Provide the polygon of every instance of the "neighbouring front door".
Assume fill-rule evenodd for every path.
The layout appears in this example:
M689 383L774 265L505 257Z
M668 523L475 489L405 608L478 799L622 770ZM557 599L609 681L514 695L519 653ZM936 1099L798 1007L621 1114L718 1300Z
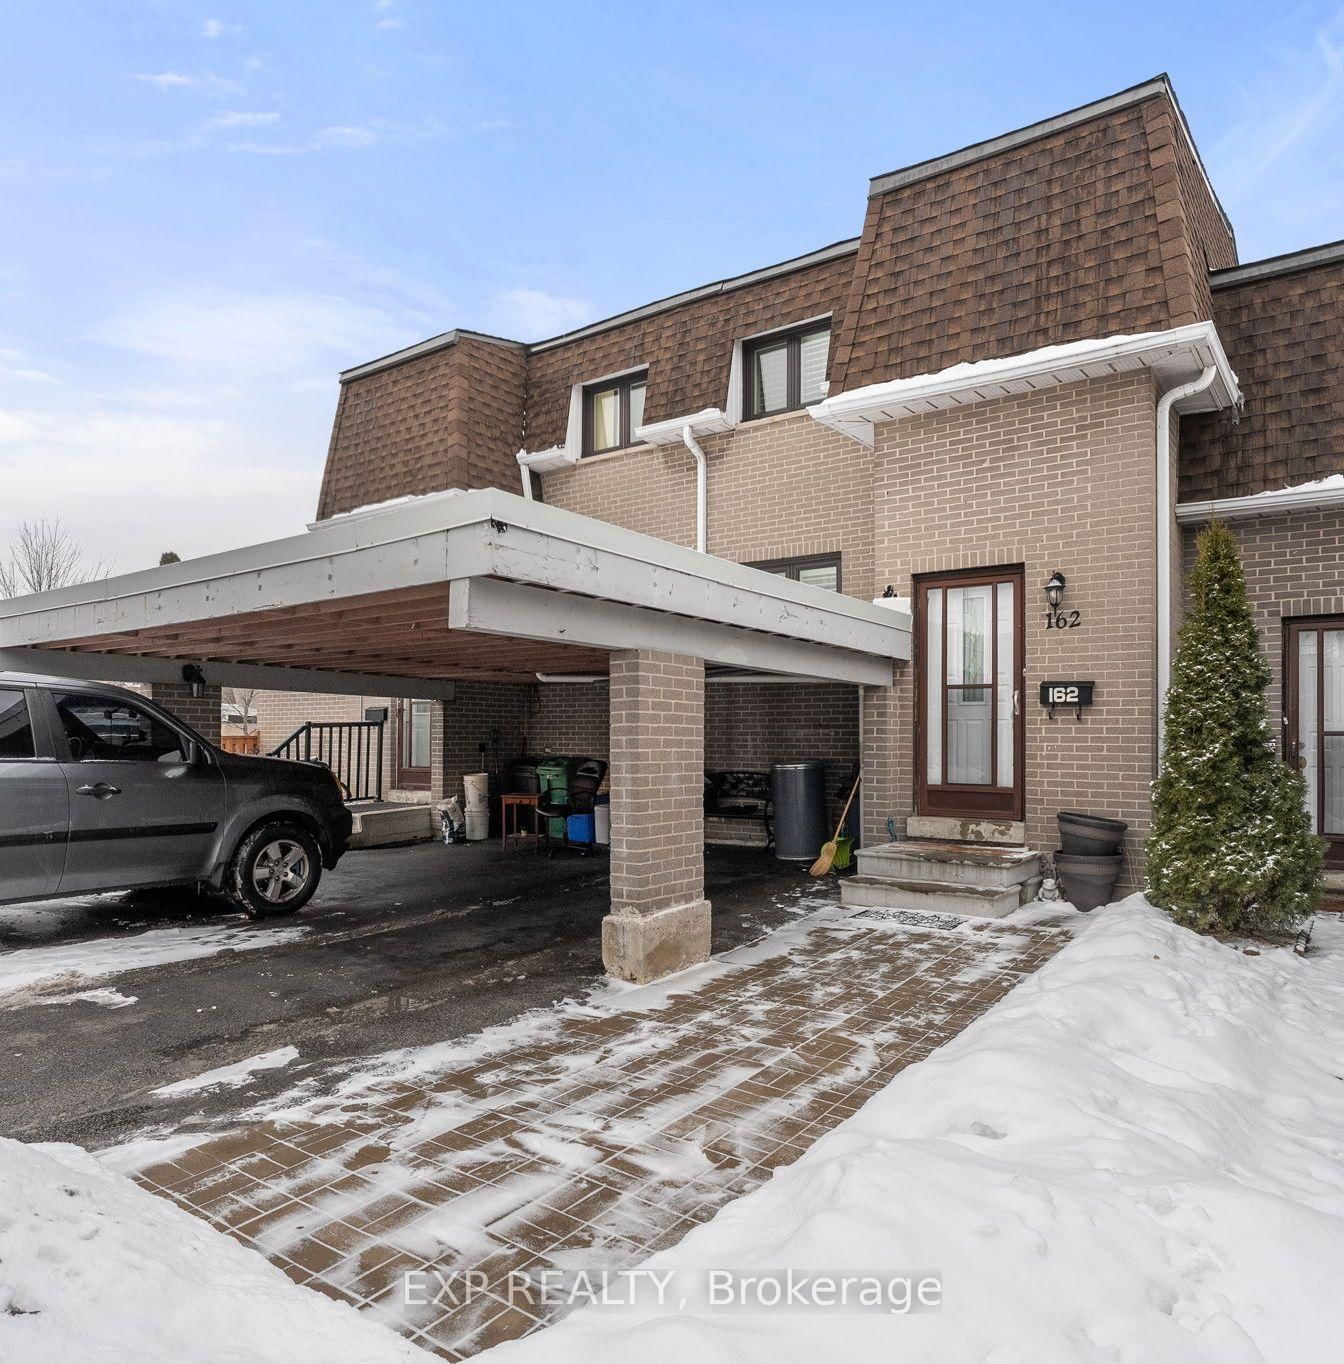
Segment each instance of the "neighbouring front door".
M920 579L917 583L917 804L921 815L1016 820L1023 818L1023 578L1021 570L989 570Z
M398 703L396 731L396 768L394 786L407 790L427 790L430 786L431 749L431 701L403 700Z
M1301 770L1307 785L1307 804L1314 832L1329 839L1327 861L1333 866L1344 866L1344 618L1331 618L1289 623L1287 639L1286 731L1285 758Z

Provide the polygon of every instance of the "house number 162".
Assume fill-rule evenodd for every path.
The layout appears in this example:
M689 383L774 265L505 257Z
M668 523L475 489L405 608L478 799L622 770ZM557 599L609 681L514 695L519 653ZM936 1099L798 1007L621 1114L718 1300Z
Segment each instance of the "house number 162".
M1067 612L1061 611L1047 611L1046 616L1047 629L1068 629L1077 628L1080 624L1080 611L1075 609Z

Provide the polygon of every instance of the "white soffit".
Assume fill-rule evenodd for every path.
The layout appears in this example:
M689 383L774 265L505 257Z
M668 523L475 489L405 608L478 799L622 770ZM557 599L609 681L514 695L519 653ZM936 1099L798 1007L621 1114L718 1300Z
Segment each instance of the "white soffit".
M1039 349L1012 356L960 364L938 372L866 386L828 398L808 409L814 419L871 447L876 424L1038 391L1048 387L1145 369L1152 369L1163 392L1199 376L1211 365L1217 374L1209 389L1177 404L1178 412L1214 411L1240 405L1239 386L1213 322L1200 322L1167 331L1093 339Z

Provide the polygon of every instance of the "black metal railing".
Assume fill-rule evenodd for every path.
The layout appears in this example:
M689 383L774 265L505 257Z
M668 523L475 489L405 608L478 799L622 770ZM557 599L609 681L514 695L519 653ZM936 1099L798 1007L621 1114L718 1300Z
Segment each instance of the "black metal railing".
M294 760L318 760L330 767L343 785L346 801L381 800L383 795L383 722L360 721L356 722L307 722L271 751L269 755Z

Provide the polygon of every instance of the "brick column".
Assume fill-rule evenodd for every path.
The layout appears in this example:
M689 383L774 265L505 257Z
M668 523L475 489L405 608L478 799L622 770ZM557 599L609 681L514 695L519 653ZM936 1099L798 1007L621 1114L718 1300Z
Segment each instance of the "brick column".
M611 912L602 925L603 964L611 975L634 982L648 981L708 959L710 951L710 904L704 897L703 863L704 661L666 652L638 650L612 654L610 672L611 822Z
M213 685L206 686L200 698L193 698L189 684L180 682L165 683L157 682L150 685L150 698L212 743L218 745L220 741L220 721L221 687Z
M887 823L889 817L896 817L899 831L912 810L913 797L911 692L913 665L898 669L895 685L888 687L865 687L863 693L863 732L861 736L862 786L862 847L874 847L891 841Z

